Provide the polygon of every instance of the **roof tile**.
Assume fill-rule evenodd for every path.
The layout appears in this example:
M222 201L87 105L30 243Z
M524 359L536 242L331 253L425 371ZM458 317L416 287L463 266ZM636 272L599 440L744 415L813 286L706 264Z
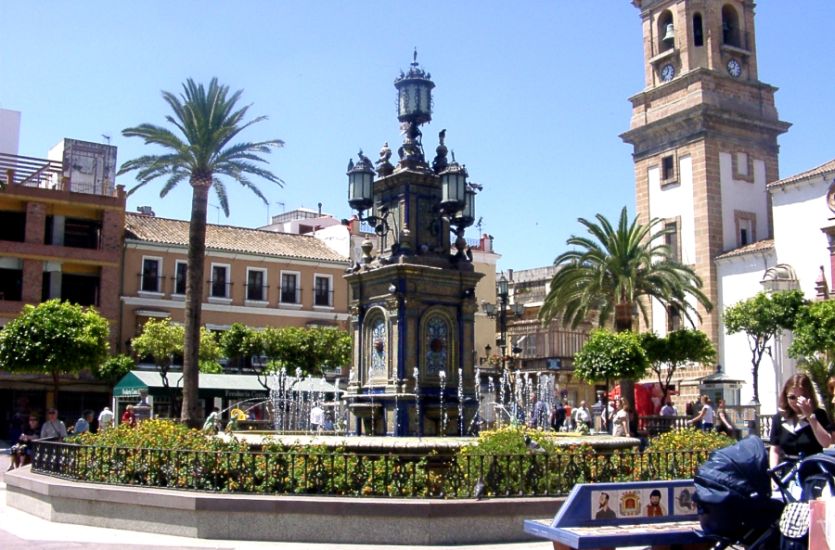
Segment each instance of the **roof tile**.
M266 256L273 256L334 262L348 262L348 258L337 253L320 240L312 236L290 234L256 229L222 225L207 224L206 250L237 252ZM189 236L189 222L133 213L126 213L125 223L126 229L126 238L156 243L187 247Z

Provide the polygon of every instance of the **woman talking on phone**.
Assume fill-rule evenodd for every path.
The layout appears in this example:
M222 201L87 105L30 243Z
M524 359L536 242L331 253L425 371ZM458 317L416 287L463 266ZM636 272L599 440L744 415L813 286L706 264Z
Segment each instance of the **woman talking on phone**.
M811 380L806 374L799 373L787 379L778 401L779 412L773 416L769 441L771 446L770 453L770 464L773 468L783 460L806 457L820 452L831 444L833 427L827 414L818 404Z

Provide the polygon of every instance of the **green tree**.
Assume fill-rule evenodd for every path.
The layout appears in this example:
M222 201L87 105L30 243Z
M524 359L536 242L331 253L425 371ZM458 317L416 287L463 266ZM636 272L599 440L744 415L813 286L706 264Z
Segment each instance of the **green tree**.
M799 366L811 376L822 395L826 396L827 409L832 409L831 403L833 396L829 392L827 385L828 378L835 375L835 301L829 300L818 302L814 302L801 309L796 317L793 329L793 341L788 350L788 355L799 359Z
M182 325L174 324L169 317L161 319L150 319L144 324L141 334L131 339L131 346L138 358L150 358L161 375L163 386L167 388L169 384L167 375L171 368L175 356L182 355L184 344L184 329Z
M223 354L221 346L215 333L205 327L201 327L200 334L199 359L199 369L201 373L214 374L219 374L223 373L223 368L219 361Z
M790 330L794 327L796 317L805 303L802 293L798 290L768 293L761 292L750 298L739 302L725 309L724 322L728 334L743 332L747 335L751 356L753 384L753 400L759 404L758 381L759 368L762 358L767 354L772 357L770 343L778 333L784 330Z
M282 180L257 163L265 163L263 155L284 144L281 140L233 143L241 132L266 117L245 120L249 106L237 107L242 91L230 94L228 86L221 85L213 78L207 88L189 78L184 84L181 98L166 91L161 95L174 113L165 118L176 130L146 123L123 130L123 136L142 138L146 144L158 145L167 150L162 154L147 155L125 162L120 169L119 174L136 171L137 183L130 192L160 178L165 180L159 196L163 197L185 179L192 188L185 309L185 334L182 420L194 427L198 426L202 413L198 407L199 349L203 287L208 195L213 188L225 215L230 215L226 189L221 176L236 181L253 192L266 204L267 199L249 177L254 176L282 186Z
M299 367L304 374L321 375L325 367L332 367L345 365L350 361L351 351L351 339L349 334L344 330L333 328L315 328L288 327L279 329L269 328L260 333L262 340L264 353L277 368L284 367L293 372Z
M241 370L247 366L247 360L254 355L260 355L262 352L262 343L258 333L251 328L240 323L233 323L230 328L222 333L220 339L220 345L223 353L229 361L231 367Z
M638 223L637 217L630 222L625 206L615 227L601 214L596 215L597 223L582 218L578 220L587 230L588 236L571 236L566 243L573 248L559 255L554 261L557 271L550 283L550 288L539 314L540 320L546 323L558 318L564 324L576 327L581 323L596 319L599 326L606 326L611 323L614 314L614 326L617 331L632 330L632 310L637 307L647 325L649 321L649 307L653 299L680 312L692 325L700 316L693 304L697 303L709 312L713 306L702 290L702 281L692 269L673 258L664 238L668 233L660 219L653 219L646 225ZM633 395L634 387L631 381L625 380L621 388L624 395Z
M93 373L96 378L105 381L110 385L113 386L125 375L130 371L134 369L136 365L134 360L130 356L122 354L109 356L104 362L93 368Z
M25 372L51 375L56 397L59 390L59 377L63 374L76 374L85 369L96 369L107 357L109 346L109 323L95 309L57 300L49 300L36 306L25 305L20 315L8 323L0 332L0 364L2 368L11 372Z
M648 359L637 334L631 331L614 332L604 329L598 329L591 332L588 339L580 350L574 356L574 374L581 379L590 383L605 381L608 390L609 381L613 379L625 379L634 380L644 376L649 366Z
M640 335L640 342L647 356L651 369L656 375L663 393L662 398L662 404L666 401L669 386L675 372L689 364L697 363L706 364L715 360L716 354L715 348L707 335L698 330L685 329L670 332L662 338L653 332L646 332Z

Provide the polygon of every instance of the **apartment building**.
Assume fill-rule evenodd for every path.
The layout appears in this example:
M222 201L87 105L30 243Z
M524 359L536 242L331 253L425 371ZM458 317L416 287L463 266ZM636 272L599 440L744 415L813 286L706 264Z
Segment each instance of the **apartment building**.
M206 240L205 281L201 323L211 330L225 330L235 321L255 328L294 326L331 326L348 327L347 286L341 279L350 261L313 236L283 233L274 231L208 224ZM138 334L147 319L169 317L176 322L182 322L184 314L189 222L156 217L149 208L142 208L143 213L127 213L125 217L125 236L119 338L121 351L127 351L129 340Z
M21 156L7 151L16 151L16 139L7 135L0 153L0 171L5 185L0 192L0 327L15 318L26 304L36 305L53 297L96 308L111 324L111 347L115 346L119 316L119 294L125 202L124 188L112 185L115 177L116 147L66 138L51 150L47 159ZM0 411L8 419L17 410L42 410L56 404L60 410L78 411L84 408L97 408L108 402L108 388L85 374L61 380L61 390L57 400L52 391L52 379L46 376L13 374L0 371L0 402L5 404Z

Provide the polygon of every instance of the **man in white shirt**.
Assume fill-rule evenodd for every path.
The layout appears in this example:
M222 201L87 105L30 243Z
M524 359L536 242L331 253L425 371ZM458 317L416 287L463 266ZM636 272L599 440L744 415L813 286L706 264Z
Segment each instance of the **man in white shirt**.
M314 432L318 432L322 427L324 423L324 411L317 401L314 405L310 412L310 429Z
M577 408L574 409L573 413L575 426L578 426L582 423L591 428L591 415L585 400L582 400Z
M109 407L105 406L98 416L98 420L99 430L102 431L112 427L114 418L113 414Z

